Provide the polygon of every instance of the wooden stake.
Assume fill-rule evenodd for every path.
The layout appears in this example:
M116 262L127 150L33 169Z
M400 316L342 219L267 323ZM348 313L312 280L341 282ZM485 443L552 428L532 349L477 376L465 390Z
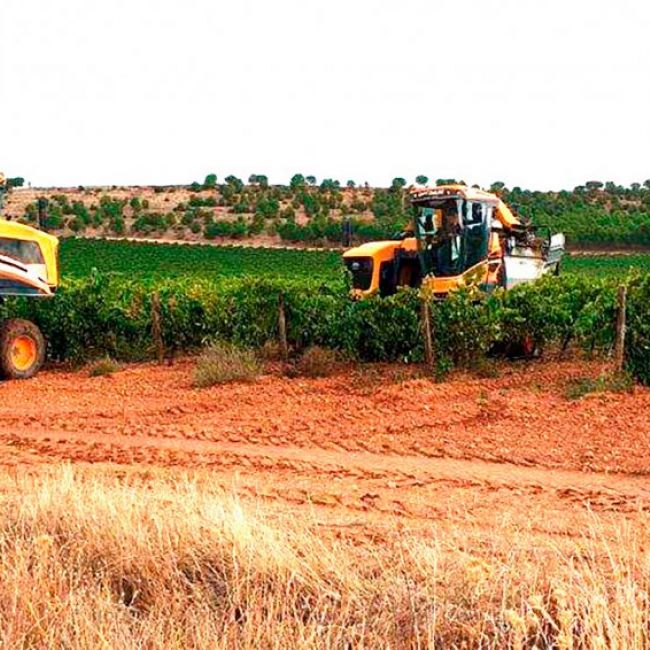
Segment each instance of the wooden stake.
M623 370L625 361L625 348L626 326L626 309L627 285L621 285L618 287L617 302L617 314L615 344L615 371L620 372Z
M285 363L288 359L288 348L286 324L285 302L283 293L280 293L278 300L278 329L280 348L282 358Z
M152 295L151 306L152 335L156 352L156 357L159 364L162 364L164 360L164 343L162 333L162 318L160 296L158 292L156 292Z
M433 339L430 314L430 307L427 299L423 298L421 301L421 311L422 331L424 339L424 343L425 361L428 366L433 367L435 359L434 358Z

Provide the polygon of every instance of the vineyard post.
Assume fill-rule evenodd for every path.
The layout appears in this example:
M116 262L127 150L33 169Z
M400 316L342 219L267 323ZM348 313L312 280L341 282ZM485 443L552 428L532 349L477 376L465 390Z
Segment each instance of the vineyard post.
M424 340L424 345L425 361L428 366L433 367L435 361L434 356L433 339L431 323L430 306L426 297L422 297L421 302L421 313L422 329Z
M616 325L615 348L615 370L620 373L623 369L625 360L626 315L627 285L621 285L618 287L617 302L617 316Z
M287 335L286 322L285 301L283 292L280 292L278 298L278 330L281 355L284 362L288 361L288 348Z
M164 360L164 343L162 333L162 320L160 296L158 292L154 292L152 296L151 305L151 313L152 335L156 351L156 357L159 364L162 364Z

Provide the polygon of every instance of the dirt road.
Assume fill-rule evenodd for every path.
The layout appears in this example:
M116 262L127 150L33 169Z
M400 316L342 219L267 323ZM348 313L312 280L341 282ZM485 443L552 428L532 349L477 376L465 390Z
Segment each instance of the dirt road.
M631 393L590 395L574 402L563 396L568 381L597 376L603 367L594 363L561 362L503 366L499 377L488 379L459 375L442 384L418 376L417 370L394 366L368 366L323 379L286 378L271 372L252 384L234 384L199 390L191 386L192 361L184 360L171 367L137 365L108 377L90 378L85 372L46 372L29 382L0 384L0 446L4 467L39 465L62 461L99 464L117 471L188 471L281 507L321 509L324 519L335 525L394 525L397 520L413 526L450 526L470 516L474 525L491 527L500 512L545 535L573 535L584 529L592 512L631 520L650 509L650 390L638 387Z

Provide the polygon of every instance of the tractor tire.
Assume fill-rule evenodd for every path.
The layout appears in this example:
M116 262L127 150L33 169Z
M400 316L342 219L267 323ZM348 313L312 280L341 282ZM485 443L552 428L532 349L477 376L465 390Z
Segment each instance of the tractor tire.
M0 376L5 379L28 379L34 376L41 368L45 360L46 344L40 329L32 322L20 319L10 319L0 323Z

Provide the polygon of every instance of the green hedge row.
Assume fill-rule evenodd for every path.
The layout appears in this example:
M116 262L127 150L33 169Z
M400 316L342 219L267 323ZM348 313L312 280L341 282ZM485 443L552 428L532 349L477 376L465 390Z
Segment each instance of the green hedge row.
M343 283L302 280L232 278L209 280L191 278L177 279L127 280L120 276L98 275L86 279L66 282L53 300L8 300L2 307L3 315L30 318L40 325L49 343L50 357L59 360L83 360L107 353L125 361L152 357L151 300L154 291L161 295L163 340L168 351L191 350L216 337L253 347L277 338L279 294L285 299L289 342L297 349L316 344L338 349L363 361L420 361L423 356L419 294L409 289L390 297L353 301ZM528 336L540 347L576 343L588 350L609 351L613 345L616 314L616 281L574 277L548 278L539 282L486 296L469 289L455 292L447 300L430 304L436 359L440 370L475 364L491 352L511 349ZM650 384L650 274L629 277L627 359L631 371L640 379Z

